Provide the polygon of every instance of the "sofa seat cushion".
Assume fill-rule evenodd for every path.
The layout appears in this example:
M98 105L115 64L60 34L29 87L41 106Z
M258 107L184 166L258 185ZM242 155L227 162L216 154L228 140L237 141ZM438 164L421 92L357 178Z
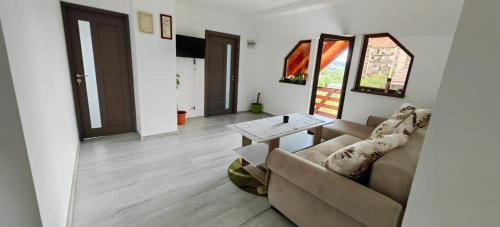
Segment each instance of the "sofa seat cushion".
M325 125L322 132L322 138L325 140L329 140L338 137L342 135L349 135L363 139L368 139L375 128L371 127L352 122L338 119L331 124Z
M324 160L331 154L338 150L355 143L362 141L361 139L350 135L343 135L333 139L329 140L309 148L295 153L296 155L316 164L321 165Z
M417 164L420 152L425 135L425 129L419 129L412 135L406 144L395 149L382 157L373 163L369 181L369 187L393 199L404 206L405 206L407 201Z

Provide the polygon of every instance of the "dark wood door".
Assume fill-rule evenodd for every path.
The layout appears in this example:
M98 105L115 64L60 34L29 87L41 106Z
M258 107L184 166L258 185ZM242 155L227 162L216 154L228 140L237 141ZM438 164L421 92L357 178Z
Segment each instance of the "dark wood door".
M70 65L81 139L135 131L135 122L133 96L128 17L127 15L70 4L62 3Z
M239 45L240 37L235 35L228 34L210 31L206 31L206 43L205 66L205 115L208 116L232 113L236 113L237 109L237 90L238 72L239 50Z
M321 34L319 41L315 69L312 92L309 109L309 113L315 115L319 115L330 118L337 119L341 119L350 66L352 57L352 53L355 41L355 37L350 37L325 34Z

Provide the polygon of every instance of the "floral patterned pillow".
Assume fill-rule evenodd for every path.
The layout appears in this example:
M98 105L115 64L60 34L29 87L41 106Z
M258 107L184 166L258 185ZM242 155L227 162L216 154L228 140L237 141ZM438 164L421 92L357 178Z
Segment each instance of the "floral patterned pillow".
M404 103L396 113L387 120L382 123L375 128L370 137L371 139L380 138L385 135L389 135L395 133L403 133L405 128L411 135L416 129L426 127L429 123L432 110L428 109L418 109L413 105L408 103ZM414 123L416 124L412 127L409 126Z
M425 128L429 124L432 112L432 110L428 109L418 109L414 111L416 112L411 113L405 120L401 122L397 125L396 126L394 130L394 133L401 133L406 135L410 135L414 133L418 128Z
M402 104L398 111L397 111L388 119L376 127L372 133L370 137L370 138L374 139L375 138L380 138L385 135L393 134L395 127L398 125L408 117L412 113L416 110L416 107L408 103L403 103L405 104Z
M386 135L381 138L365 140L346 147L334 152L323 161L322 166L330 170L347 177L355 179L360 179L367 171L375 161L390 151L404 144L408 141L409 136L402 134L393 134L391 135Z

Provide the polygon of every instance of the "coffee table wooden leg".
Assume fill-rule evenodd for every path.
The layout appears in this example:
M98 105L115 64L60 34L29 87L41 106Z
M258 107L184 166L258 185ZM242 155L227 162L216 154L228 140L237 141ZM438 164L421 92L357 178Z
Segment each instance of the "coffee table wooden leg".
M242 136L242 146L247 146L252 144L252 140L244 136Z
M322 132L323 126L319 126L313 129L314 133L313 144L316 145L320 143L321 143Z
M276 139L270 140L268 143L268 156L266 157L270 157L269 156L274 149L279 147L280 141L280 139L278 138ZM265 184L266 188L268 186L270 181L271 171L270 169L266 167L267 168L266 175L266 182ZM267 159L266 162L267 164Z
M278 138L271 140L268 142L268 151L269 153L273 151L274 149L279 147L280 141L280 139Z
M252 144L252 140L244 136L242 136L242 147L247 146ZM242 167L244 167L248 165L250 163L245 160L246 159L241 158Z
M242 167L244 167L248 165L250 165L248 164L250 163L243 158L239 158L241 159L241 163Z

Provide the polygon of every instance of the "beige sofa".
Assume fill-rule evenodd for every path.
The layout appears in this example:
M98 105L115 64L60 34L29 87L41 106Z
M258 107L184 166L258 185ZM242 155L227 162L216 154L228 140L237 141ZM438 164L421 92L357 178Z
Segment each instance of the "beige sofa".
M409 141L404 145L388 153L374 163L366 185L354 181L321 167L321 162L332 153L339 149L368 138L375 127L385 119L370 116L366 125L362 125L338 119L335 123L324 127L322 136L325 142L305 150L292 154L280 149L274 150L268 158L268 168L272 171L268 191L269 200L272 206L300 226L399 226L403 215L425 133L425 131L421 129L411 136Z

